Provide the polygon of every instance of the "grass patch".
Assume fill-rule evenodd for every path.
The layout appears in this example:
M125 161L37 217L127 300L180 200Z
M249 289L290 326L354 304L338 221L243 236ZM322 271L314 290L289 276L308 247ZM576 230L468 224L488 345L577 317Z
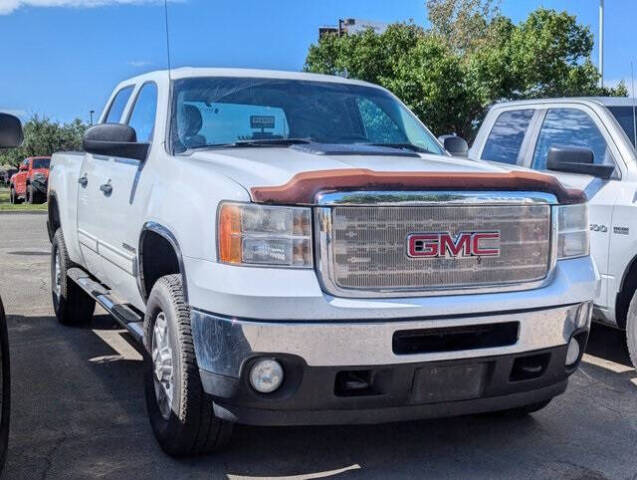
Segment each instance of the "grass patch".
M21 204L14 205L10 203L10 194L9 189L4 187L0 187L0 212L9 211L23 212L30 211L47 211L47 204L28 204L24 202Z

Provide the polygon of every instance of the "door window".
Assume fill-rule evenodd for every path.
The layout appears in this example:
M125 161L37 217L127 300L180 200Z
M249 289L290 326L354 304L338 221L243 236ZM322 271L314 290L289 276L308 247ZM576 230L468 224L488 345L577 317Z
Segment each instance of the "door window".
M152 141L154 130L156 109L157 107L157 86L151 82L143 85L138 95L131 115L128 123L136 132L138 142L148 142Z
M121 89L116 95L111 103L107 114L105 118L104 123L121 123L122 115L130 97L133 91L133 86L129 86Z
M532 168L539 170L545 170L549 151L552 146L569 147L580 147L587 148L593 151L594 159L594 164L614 165L608 146L603 136L589 115L582 110L570 108L548 109L537 142L533 159Z
M505 111L499 115L488 137L483 150L481 158L485 160L493 161L510 164L517 164L522 144L534 113L534 109L517 110Z

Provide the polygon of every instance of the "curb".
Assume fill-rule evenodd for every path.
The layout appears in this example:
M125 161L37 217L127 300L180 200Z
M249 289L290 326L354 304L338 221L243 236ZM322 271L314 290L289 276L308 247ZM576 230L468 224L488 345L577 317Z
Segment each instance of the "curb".
M38 211L31 210L21 211L1 211L0 209L0 215L14 215L18 214L35 215L47 215L48 212L46 210Z

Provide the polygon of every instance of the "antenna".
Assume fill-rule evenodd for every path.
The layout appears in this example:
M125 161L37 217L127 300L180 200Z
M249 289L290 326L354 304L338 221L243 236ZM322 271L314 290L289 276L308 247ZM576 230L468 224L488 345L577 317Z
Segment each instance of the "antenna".
M169 81L171 78L171 61L170 44L169 27L168 8L167 4L167 0L164 0L165 20L166 45L168 73Z
M631 60L630 65L630 79L633 101L633 147L637 148L637 113L635 113L635 108L637 108L637 103L636 105L637 100L635 97L635 76L633 72L633 63Z

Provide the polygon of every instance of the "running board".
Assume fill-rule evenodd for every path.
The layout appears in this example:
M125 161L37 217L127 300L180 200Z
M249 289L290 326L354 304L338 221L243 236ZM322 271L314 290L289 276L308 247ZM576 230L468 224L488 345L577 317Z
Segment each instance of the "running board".
M71 279L79 286L101 306L119 323L131 334L136 341L143 343L143 317L126 304L118 302L111 291L107 287L96 281L90 274L78 267L67 270L67 276Z

